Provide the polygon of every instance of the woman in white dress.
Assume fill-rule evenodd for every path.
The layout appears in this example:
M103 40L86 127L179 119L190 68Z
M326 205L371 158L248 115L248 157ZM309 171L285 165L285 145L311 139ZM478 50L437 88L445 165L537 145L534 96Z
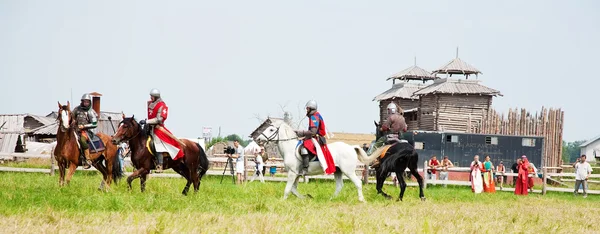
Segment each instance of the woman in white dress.
M470 176L471 180L471 187L473 192L477 194L482 192L483 190L483 180L481 172L482 168L482 164L479 160L479 156L475 154L474 160L471 164L470 168L471 172Z

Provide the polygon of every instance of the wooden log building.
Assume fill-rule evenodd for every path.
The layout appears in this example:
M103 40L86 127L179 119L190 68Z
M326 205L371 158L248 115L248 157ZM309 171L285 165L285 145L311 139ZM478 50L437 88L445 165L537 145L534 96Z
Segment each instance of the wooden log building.
M521 146L534 147L541 147L541 159L543 166L557 167L562 164L561 156L562 152L562 137L564 113L561 109L550 109L542 108L541 113L533 115L526 110L509 110L509 115L500 114L492 108L493 98L502 95L499 91L485 86L478 80L469 79L469 76L483 74L480 70L462 60L457 57L431 73L414 65L387 79L393 79L392 88L376 96L373 100L379 102L380 110L380 123L384 122L387 117L387 105L392 102L399 106L403 112L409 130L428 131L440 132L444 136L454 133L468 133L478 135L489 135L518 136L523 138ZM454 142L469 145L490 144L486 139L501 139L497 137L483 137L487 142L471 142L469 139L478 141L479 137L473 137L465 136L466 141L462 142L458 137L446 139L450 142ZM521 152L514 152L511 156L503 155L504 159L520 157ZM538 139L542 146L534 144L532 136L543 137L543 141ZM485 149L465 149L470 151L484 153ZM437 76L446 74L443 78ZM396 80L403 81L396 84Z

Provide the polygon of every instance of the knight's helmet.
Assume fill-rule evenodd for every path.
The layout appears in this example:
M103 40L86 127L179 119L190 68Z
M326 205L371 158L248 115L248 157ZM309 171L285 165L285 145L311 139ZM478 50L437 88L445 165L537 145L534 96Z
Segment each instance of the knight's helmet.
M394 114L398 113L397 110L397 108L395 104L394 103L390 103L390 105L389 103L387 107L388 113L389 114Z
M86 93L82 95L81 100L82 101L87 100L91 102L91 95L88 93Z
M315 100L311 100L307 102L305 106L305 108L309 108L313 110L317 110L317 102Z
M160 98L160 91L158 89L154 88L150 91L150 96L158 98Z

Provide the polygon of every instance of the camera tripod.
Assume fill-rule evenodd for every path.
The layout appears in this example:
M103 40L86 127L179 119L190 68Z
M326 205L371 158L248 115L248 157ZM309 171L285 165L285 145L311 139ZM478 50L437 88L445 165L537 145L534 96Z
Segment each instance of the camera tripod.
M232 176L232 183L235 184L235 179L233 166L233 162L232 158L228 156L226 164L224 168L222 176L221 181L220 183L222 184L225 173L229 165L230 172Z

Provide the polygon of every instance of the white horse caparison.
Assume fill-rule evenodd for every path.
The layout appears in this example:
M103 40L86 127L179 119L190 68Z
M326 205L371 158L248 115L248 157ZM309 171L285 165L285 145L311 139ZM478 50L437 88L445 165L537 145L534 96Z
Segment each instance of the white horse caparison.
M261 135L257 137L257 141L271 141L275 142L284 160L288 175L288 179L284 192L283 200L288 198L290 191L299 198L305 198L297 191L298 181L300 177L298 174L302 166L301 157L296 149L299 139L291 126L282 122L279 127L272 124L263 131ZM355 150L360 148L360 146L351 146L342 142L327 143L329 150L335 163L335 166L339 168L334 174L336 184L336 188L332 198L337 196L341 190L343 186L342 174L345 174L354 184L358 191L358 198L360 202L365 202L362 190L362 183L355 173L358 159L363 163L367 164L375 159L375 157L366 157L363 155L358 156ZM307 175L323 175L324 171L320 163L310 161Z

